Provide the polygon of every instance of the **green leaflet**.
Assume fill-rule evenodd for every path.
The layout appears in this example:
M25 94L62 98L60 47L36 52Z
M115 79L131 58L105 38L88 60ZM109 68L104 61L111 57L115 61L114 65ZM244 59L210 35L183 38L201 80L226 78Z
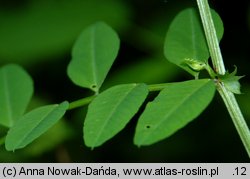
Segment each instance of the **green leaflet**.
M167 59L168 60L184 69L193 75L196 76L198 72L194 70L187 65L185 60L191 59L202 62L207 63L209 57L209 53L206 41L205 36L199 14L197 9L192 8L188 8L179 13L174 19L170 26L166 36L164 47L164 54ZM223 35L223 24L218 14L213 10L211 11L217 32L218 39L221 39Z
M108 89L99 95L93 100L89 106L83 129L84 131L84 140L86 145L92 148L96 147L101 145L122 130L134 115L137 112L147 96L148 92L148 87L144 84L125 84L121 85L118 85Z
M34 109L20 118L8 132L5 143L6 150L11 151L25 147L27 145L44 133L51 127L63 116L66 111L68 107L68 102L64 101L66 102L64 102L60 104L49 105Z
M212 99L214 95L215 90L215 86L212 80L208 79L204 79L202 80L192 80L184 82L174 83L170 85L160 92L160 93L155 99L155 100L147 104L146 108L139 119L136 129L136 131L134 139L134 143L139 146L144 145L149 145L164 139L164 138L168 137L174 133L178 130L186 125L195 118L205 109Z
M77 40L73 48L72 53L72 59L68 67L68 75L73 82L77 85L88 88L98 93L99 89L101 86L116 57L118 53L119 47L119 40L118 36L114 30L106 24L102 22L99 22L92 25L83 31Z
M25 111L28 104L32 96L33 92L33 82L31 78L27 72L21 67L17 65L11 64L1 67L0 70L0 124L5 126L7 127L11 127L19 117L21 117Z

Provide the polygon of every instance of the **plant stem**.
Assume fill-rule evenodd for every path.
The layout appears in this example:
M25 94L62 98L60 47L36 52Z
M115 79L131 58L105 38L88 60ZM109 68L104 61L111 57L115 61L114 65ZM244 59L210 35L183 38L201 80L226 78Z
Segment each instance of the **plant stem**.
M211 14L209 5L207 0L197 0L197 2L199 9L202 22L210 53L213 65L217 74L224 75L225 73L225 68L220 49L213 21ZM238 133L248 154L248 155L250 159L250 131L247 125L243 116L236 100L234 94L225 88L223 83L221 82L217 84L217 89L222 97L223 100L232 119Z
M90 103L96 96L97 95L93 95L93 96L86 97L72 102L69 104L69 106L68 110L70 110L80 107L84 106Z
M210 10L210 8L207 0L197 0L197 2L199 9L200 14L203 25L204 30L207 42L211 57L214 68L217 73L221 75L224 75L226 71L221 53L217 36L212 17Z
M160 91L167 87L168 86L174 83L162 83L160 84L154 84L148 85L149 92Z
M250 132L248 127L245 121L237 102L233 93L227 90L223 84L221 83L219 83L218 90L229 112L231 117L240 137L247 152L249 157L250 157Z
M69 105L68 111L69 110L70 110L80 107L87 105L98 95L94 95L92 96L87 97L71 102ZM160 91L170 85L170 83L163 83L159 84L156 84L148 85L149 92L158 91Z

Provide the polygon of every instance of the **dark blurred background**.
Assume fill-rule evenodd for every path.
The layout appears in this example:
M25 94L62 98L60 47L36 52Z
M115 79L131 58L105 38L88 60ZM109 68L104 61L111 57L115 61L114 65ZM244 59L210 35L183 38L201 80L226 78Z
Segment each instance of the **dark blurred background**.
M58 103L64 100L72 101L90 95L89 91L73 85L67 76L66 69L71 57L71 48L79 33L88 25L99 20L105 21L117 31L121 40L121 46L118 57L112 68L102 89L104 89L116 84L134 82L144 82L148 84L166 82L181 81L192 79L190 75L169 63L163 56L163 44L165 35L171 21L178 12L187 7L196 7L196 0L99 0L0 0L0 66L9 63L17 63L23 66L32 76L35 84L35 94L30 105L29 109L46 104ZM86 113L86 107L68 111L63 120L25 149L12 152L6 152L4 146L0 146L0 162L249 162L247 155L220 96L216 94L215 98L206 110L195 120L169 138L150 146L139 148L132 144L135 125L139 115L135 116L123 131L102 146L92 150L84 146L82 135L82 126ZM226 67L231 72L234 68L233 64L238 66L238 75L246 75L241 81L243 95L236 95L246 119L250 125L250 98L249 67L250 51L249 46L250 26L250 0L233 1L219 0L210 0L210 4L220 15L224 23L225 32L221 43L221 47ZM0 127L1 136L5 135L6 129ZM153 98L157 94L152 94L149 98Z

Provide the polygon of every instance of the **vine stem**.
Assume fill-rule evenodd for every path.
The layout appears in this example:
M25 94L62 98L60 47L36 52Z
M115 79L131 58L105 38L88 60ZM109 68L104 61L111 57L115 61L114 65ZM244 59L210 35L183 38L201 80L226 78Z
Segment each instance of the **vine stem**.
M245 148L247 152L249 157L250 157L250 132L248 127L239 107L235 97L233 93L228 91L221 82L219 85L218 90L221 96L222 97L227 108L235 126L239 134Z
M164 89L168 86L174 83L162 83L160 84L154 84L148 85L149 92L160 91Z
M215 28L210 10L210 8L207 0L197 0L197 2L199 9L200 14L203 25L204 30L208 46L212 61L214 68L217 73L221 75L224 75L226 71L225 68L218 41Z
M226 73L225 68L218 41L215 29L208 2L208 0L197 0L197 2L202 22L207 42L213 65L217 74L223 75ZM250 131L244 118L235 97L233 93L226 89L223 83L221 82L217 84L217 89L222 98L231 117L238 133L248 154L248 155L250 159Z
M97 95L93 95L93 96L86 97L72 102L68 104L70 105L69 106L68 110L71 110L76 108L81 107L90 103L96 96Z

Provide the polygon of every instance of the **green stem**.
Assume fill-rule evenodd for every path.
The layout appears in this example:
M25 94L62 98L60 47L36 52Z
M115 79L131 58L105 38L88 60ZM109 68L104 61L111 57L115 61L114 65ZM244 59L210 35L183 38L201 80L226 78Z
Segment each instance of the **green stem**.
M245 121L237 102L233 93L228 91L222 83L219 83L218 88L217 88L219 92L222 97L225 104L229 112L231 117L240 137L247 152L249 157L250 157L250 132L248 127Z
M217 75L214 71L209 65L208 63L205 68L212 79L215 79Z
M69 104L69 106L68 110L70 110L80 107L84 106L90 103L96 96L97 95L93 95L93 96L86 97L72 102Z
M156 84L148 85L149 92L160 91L167 87L168 86L174 83L162 83L160 84Z
M207 42L211 57L214 68L217 73L221 75L224 75L226 71L221 53L217 36L213 21L209 5L207 0L197 0L197 2L199 9L200 14L203 25L204 30Z
M208 45L211 57L216 73L223 75L225 74L225 68L220 49L213 21L211 14L209 5L207 0L197 0L197 3L199 8L200 14ZM218 83L217 88L217 89L222 97L223 100L232 119L238 133L248 154L248 155L250 159L250 131L247 125L243 116L236 100L234 94L225 88L223 83Z
M92 96L87 97L71 102L69 105L68 111L69 110L70 110L80 107L87 105L98 95L94 95ZM163 83L161 84L156 84L148 85L148 88L150 92L156 91L160 91L170 85L170 83Z

